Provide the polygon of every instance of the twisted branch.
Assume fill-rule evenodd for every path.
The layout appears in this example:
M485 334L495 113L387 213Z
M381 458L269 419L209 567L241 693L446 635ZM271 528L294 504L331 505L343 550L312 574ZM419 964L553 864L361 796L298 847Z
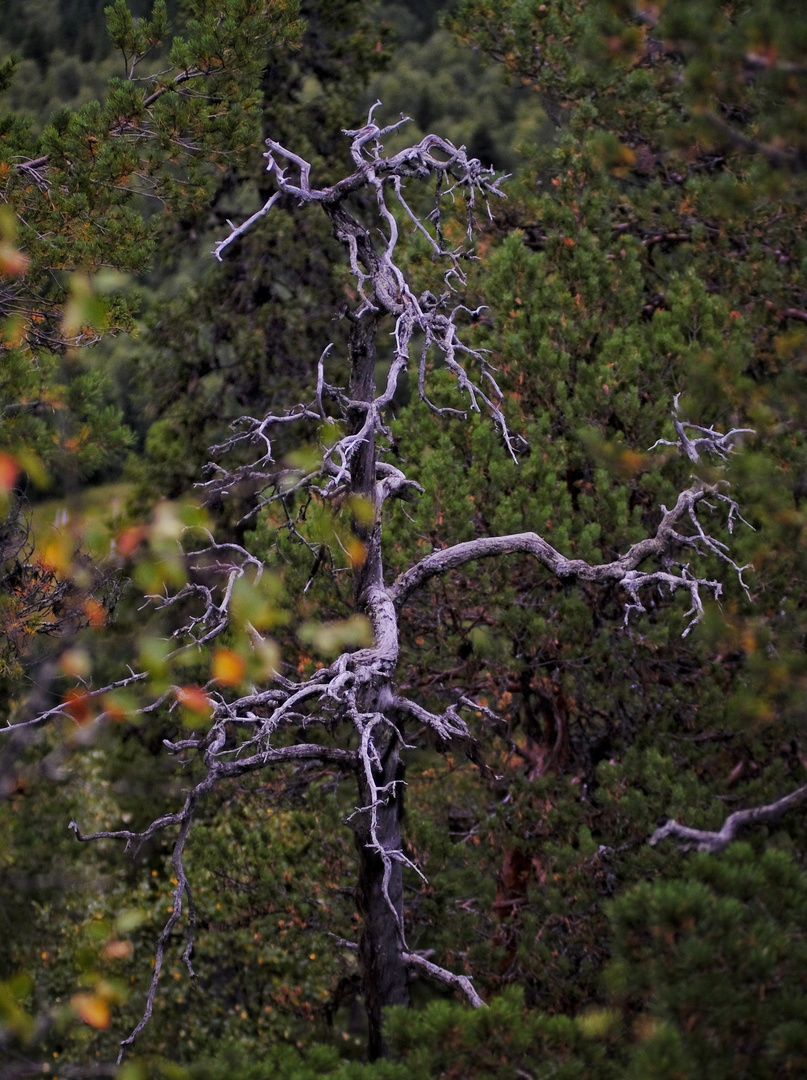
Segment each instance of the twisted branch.
M676 838L682 851L696 850L708 852L712 854L718 853L728 846L742 830L753 825L774 822L780 819L783 815L807 801L807 784L770 804L734 812L727 818L719 831L710 831L691 828L671 819L655 831L649 841L650 846L655 846L661 841L669 837Z

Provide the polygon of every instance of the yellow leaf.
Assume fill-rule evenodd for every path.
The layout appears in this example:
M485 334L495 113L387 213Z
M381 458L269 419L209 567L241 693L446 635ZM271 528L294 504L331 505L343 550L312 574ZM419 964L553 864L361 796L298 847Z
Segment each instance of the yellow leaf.
M135 698L125 691L116 691L106 695L101 700L101 707L109 719L120 722L128 719L137 712L137 703Z
M60 667L65 674L79 678L85 679L90 676L92 666L90 657L86 650L79 648L71 648L62 653L60 660Z
M80 993L73 996L70 1003L80 1018L89 1025L96 1028L108 1028L110 1021L110 1011L108 1003L101 998L92 994Z
M253 644L255 657L257 662L253 670L254 677L261 679L273 679L280 670L280 650L274 641L265 639Z
M347 553L352 567L357 568L361 567L366 559L367 551L366 546L357 538L355 538L347 544Z
M212 677L221 685L231 687L236 686L242 682L246 669L246 662L242 656L229 649L221 647L215 650L212 662Z
M41 554L41 561L46 569L58 574L65 574L71 568L74 543L71 538L62 534L56 534L45 546Z
M372 626L365 616L355 615L346 620L338 620L326 623L305 623L298 629L298 637L303 642L312 643L317 650L328 655L335 655L347 648L365 647L371 645L373 640Z
M607 1039L615 1035L621 1022L621 1014L613 1009L598 1009L594 1008L576 1018L575 1023L585 1038L593 1039Z
M349 497L346 501L347 506L357 521L366 526L370 526L375 523L376 513L376 507L370 499L357 495Z

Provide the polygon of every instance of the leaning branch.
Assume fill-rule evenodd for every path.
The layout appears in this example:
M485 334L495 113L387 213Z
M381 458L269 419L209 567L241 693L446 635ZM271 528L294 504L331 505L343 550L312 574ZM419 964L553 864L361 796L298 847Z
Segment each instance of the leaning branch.
M693 850L704 851L714 854L720 852L732 842L742 830L753 825L764 824L777 821L785 814L807 801L807 784L793 792L770 804L735 812L728 817L719 831L709 831L696 829L683 825L672 819L655 831L649 842L651 846L655 846L661 841L669 837L676 838L682 851Z
M677 566L677 572L672 572L668 552L673 546L688 547L700 553L708 551L728 562L735 570L743 587L742 573L748 566L738 566L726 553L724 545L707 534L697 518L697 506L709 497L729 503L729 522L736 513L736 504L721 492L718 485L703 485L699 483L680 494L671 511L662 506L663 516L654 536L636 543L623 555L609 563L593 565L581 559L568 559L539 535L531 532L472 540L433 553L399 576L389 591L398 611L416 590L420 589L433 577L444 574L474 560L517 553L530 554L561 580L577 580L601 584L614 583L626 588L631 600L626 612L626 620L631 610L645 611L639 596L639 590L651 585L668 588L671 592L683 589L691 594L692 606L686 616L692 616L683 636L687 635L703 614L701 589L710 590L716 598L722 594L721 582L693 576L686 565ZM637 567L649 557L661 557L666 569L644 572ZM678 525L683 522L693 524L695 533L682 533Z
M421 972L434 981L444 984L460 991L474 1008L485 1008L485 1003L474 989L471 979L467 976L455 974L433 963L424 957L416 953L403 952L402 957L407 965Z
M707 110L700 115L705 119L735 146L760 155L776 168L785 168L795 172L803 172L807 166L807 161L802 150L790 151L782 150L780 147L751 138L743 134L729 124L711 110Z

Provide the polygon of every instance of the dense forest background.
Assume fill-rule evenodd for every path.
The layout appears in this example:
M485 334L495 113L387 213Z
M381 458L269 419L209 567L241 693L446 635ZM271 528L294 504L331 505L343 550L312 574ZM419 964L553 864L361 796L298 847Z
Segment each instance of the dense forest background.
M807 1067L807 885L804 820L796 802L727 843L648 841L667 819L715 832L732 812L770 804L805 787L807 245L805 239L807 21L798 2L661 3L307 0L283 4L129 3L135 21L95 0L5 1L0 35L0 510L0 682L4 728L0 738L0 1077L480 1077L787 1077ZM688 634L687 598L655 592L626 620L626 593L560 580L519 559L473 564L432 585L405 611L399 686L437 712L465 697L476 702L474 753L407 731L405 851L426 877L407 876L405 915L411 947L472 979L488 1008L474 1010L441 987L414 979L411 1008L388 1013L389 1057L370 1063L355 940L353 794L326 764L295 765L222 783L203 806L187 851L197 906L194 985L183 966L180 927L170 937L152 1019L118 1067L118 1044L138 1024L176 879L169 838L154 837L131 859L117 842L78 843L73 832L138 827L174 806L185 786L163 744L206 723L204 689L312 671L355 643L346 510L312 501L297 544L271 509L249 517L251 490L201 506L205 466L236 420L309 400L323 348L333 341L333 378L346 381L347 312L357 297L341 250L323 218L283 201L217 263L212 245L271 196L262 148L269 137L309 160L316 183L332 183L350 168L344 129L359 129L376 99L383 123L412 118L384 144L391 153L434 131L509 176L491 219L482 214L461 302L478 313L470 328L474 347L490 350L508 423L524 443L514 462L487 416L438 416L419 399L413 376L398 381L392 413L394 448L424 493L395 504L385 528L387 559L400 572L424 553L479 536L534 530L571 557L604 563L650 534L694 473L735 497L744 520L712 519L733 567L714 548L702 574L724 585ZM272 573L238 603L265 637L259 656L236 627L207 652L171 656L172 613L144 608L143 597L182 588L188 544L201 528L253 551ZM138 110L128 75L157 81L184 61L218 83L149 123ZM673 452L677 417L708 430L746 429L726 461L684 460ZM415 283L430 283L430 253L409 230L406 268ZM92 693L142 670L165 704L144 714L138 685ZM281 433L275 454L304 469L314 449ZM235 19L227 73L213 62L227 19ZM438 401L449 400L450 372L436 370ZM381 334L377 369L383 378L393 355ZM203 117L201 100L227 104Z

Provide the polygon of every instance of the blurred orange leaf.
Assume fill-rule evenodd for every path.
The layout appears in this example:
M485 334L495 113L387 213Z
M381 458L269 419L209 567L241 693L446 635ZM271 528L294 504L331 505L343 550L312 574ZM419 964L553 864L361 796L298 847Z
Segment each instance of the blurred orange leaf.
M104 955L108 958L113 959L125 959L132 956L134 949L132 942L127 940L114 940L107 943L103 951Z
M175 693L176 698L179 703L192 712L202 715L209 716L212 710L212 704L210 698L202 688L195 686L189 685L176 688Z
M92 994L80 993L71 998L71 1005L82 1020L89 1025L96 1028L108 1028L110 1021L110 1011L108 1003L101 998Z
M97 600L91 597L86 600L84 604L84 610L91 628L99 628L105 626L106 622L106 613L102 604Z
M212 677L221 685L230 687L238 685L243 679L246 671L246 662L244 658L232 650L221 647L215 650L212 662Z
M147 528L142 525L125 528L119 535L116 540L116 546L118 551L124 558L128 558L133 555L143 541L147 538L148 532Z
M13 489L20 472L20 467L15 458L6 453L0 453L0 491L7 493Z
M91 718L91 698L85 691L75 688L66 693L64 703L66 712L79 724L86 724Z
M0 242L0 274L8 276L21 277L26 273L30 260L28 256L7 242Z

